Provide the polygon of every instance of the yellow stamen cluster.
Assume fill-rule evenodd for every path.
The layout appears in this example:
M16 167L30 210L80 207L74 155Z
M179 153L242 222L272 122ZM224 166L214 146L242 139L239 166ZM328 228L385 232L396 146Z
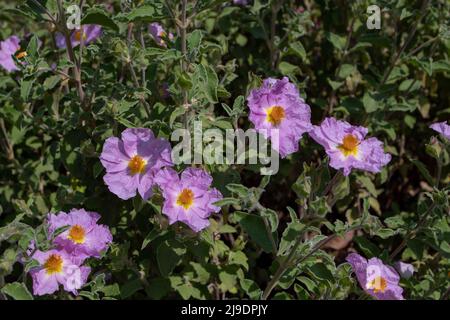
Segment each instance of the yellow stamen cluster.
M48 275L49 275L62 272L63 264L63 260L61 256L57 254L51 254L48 258L44 264L44 268L45 268Z
M178 196L176 201L177 205L181 206L186 210L190 208L192 206L194 198L194 194L191 189L186 189L188 188L184 189L183 189Z
M144 172L146 166L146 162L143 158L138 155L136 155L129 161L128 165L128 169L129 168L132 175L139 174Z
M79 225L75 225L71 227L69 231L68 238L74 242L75 243L79 244L83 244L85 241L85 231L83 227Z
M21 51L17 53L16 53L15 57L18 59L21 59L27 56L28 55L26 51Z
M283 107L279 106L274 106L269 108L268 108L266 112L267 116L266 117L267 121L271 123L272 125L276 126L280 125L283 120L285 117L285 111Z
M360 142L359 141L357 137L351 134L347 134L344 138L342 144L338 146L338 149L342 152L345 157L352 155L352 156L356 156L358 152L358 146Z
M76 30L74 34L74 39L77 41L81 41L82 36L85 41L87 37L85 33L82 29L78 29L80 30Z
M373 289L374 293L384 293L387 287L387 280L384 278L380 276L373 278L372 280L367 283L367 289Z

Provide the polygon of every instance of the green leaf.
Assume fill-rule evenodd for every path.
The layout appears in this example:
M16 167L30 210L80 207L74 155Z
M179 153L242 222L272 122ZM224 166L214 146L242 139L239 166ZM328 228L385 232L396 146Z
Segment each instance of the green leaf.
M219 83L218 78L216 73L211 66L205 66L202 64L197 64L192 78L193 86L191 93L195 96L199 95L205 97L209 102L214 104L218 102L217 90Z
M17 282L13 282L15 283L9 283L4 286L1 290L2 293L6 294L16 300L33 300L33 297L26 287L25 284Z
M158 237L163 235L167 233L167 231L163 231L156 229L152 229L149 233L145 238L142 244L141 249L142 250L146 248L148 244Z
M297 41L289 45L289 47L292 51L294 53L305 62L308 61L308 60L305 48L304 47L301 42Z
M370 194L376 198L378 194L375 186L369 177L361 175L360 174L357 178L357 179L364 187Z
M363 97L362 101L365 109L367 113L370 113L378 110L381 109L382 105L377 102L372 96L370 93L366 92Z
M202 31L197 29L192 32L188 34L187 39L187 44L189 52L193 52L194 50L198 50L200 47L203 36L203 35Z
M327 81L333 90L336 90L340 88L344 83L344 81L334 81L329 78L327 78Z
M28 44L26 51L29 57L35 58L38 56L39 40L37 36L35 35L33 35Z
M375 232L375 234L383 239L386 239L393 236L396 232L394 230L387 228L381 228Z
M298 67L290 63L283 61L279 64L279 71L284 75L288 75L295 74L299 69Z
M178 107L171 113L169 121L169 125L172 129L175 121L178 117L185 114L186 112L186 108L182 106Z
M34 83L35 82L35 78L34 78L27 80L23 79L21 82L20 87L20 94L21 98L25 101L28 101L28 99Z
M408 159L418 168L423 177L427 180L428 184L430 184L432 187L434 184L434 180L428 170L422 162L416 159L410 159L412 158Z
M51 76L47 78L46 78L43 84L45 90L52 90L61 80L61 76L57 75L53 75L55 76Z
M240 284L245 293L247 294L249 298L255 300L260 298L262 294L262 291L258 286L256 282L250 279L244 279L242 280L241 280Z
M278 227L279 221L277 212L271 209L266 208L260 212L262 216L262 217L266 218L269 222L270 228L271 228L271 232L276 232Z
M367 258L376 257L378 257L381 253L379 248L369 240L362 236L358 236L353 239L364 254Z
M236 184L232 183L226 186L227 189L233 193L234 193L243 198L247 196L249 193L249 189L246 187L240 184Z
M156 4L148 4L134 8L129 13L125 15L125 17L129 22L140 21L149 22L153 22L159 20L163 17L161 13L161 9L156 6L158 4L154 3Z
M339 72L338 76L342 79L344 79L351 75L356 70L357 70L355 66L351 64L343 64L340 69Z
M254 215L239 211L233 213L235 214L237 220L244 230L256 244L258 244L264 251L268 252L272 252L272 245L270 237L268 236L266 228L262 217Z
M122 286L120 288L120 295L122 299L125 299L132 296L133 294L142 289L142 283L140 279L135 278L135 279L132 280L127 282Z
M228 263L230 264L234 264L242 266L246 270L248 271L249 270L248 259L246 255L241 251L231 251L228 258Z
M166 276L166 277L170 275L175 267L179 262L182 258L185 253L186 253L186 249L184 245L179 242L175 240L167 240L162 242L157 249L157 259L158 265L161 275Z
M224 198L214 203L215 206L222 207L226 205L239 205L240 201L238 199L227 197L229 198Z
M93 9L89 9L87 13L84 17L81 22L82 25L87 24L97 24L103 26L103 27L111 29L117 32L119 31L119 27L115 22L114 20L109 17L105 11L99 8L91 8Z
M334 282L334 278L332 273L331 272L326 266L325 264L321 263L317 263L307 268L308 273L318 280L327 282L329 286L330 284Z
M292 222L287 225L287 226L283 233L279 246L277 255L279 256L287 254L292 246L293 246L297 238L301 235L305 228L305 225L299 222Z
M346 38L342 36L340 36L334 33L330 32L329 31L326 35L327 39L332 43L334 47L338 49L339 51L343 51L345 47L346 42Z

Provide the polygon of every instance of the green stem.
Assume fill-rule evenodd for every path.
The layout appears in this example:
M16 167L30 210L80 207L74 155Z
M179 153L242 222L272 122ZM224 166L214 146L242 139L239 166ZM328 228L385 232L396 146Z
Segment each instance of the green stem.
M187 0L182 0L181 21L179 26L181 43L181 49L183 58L182 59L182 69L183 73L186 73L188 69L187 54L187 18L186 20L187 14ZM183 99L183 103L184 107L188 108L188 92L183 87L182 91ZM185 111L183 122L184 120L184 128L188 130L189 113L189 109Z
M385 83L400 57L409 44L413 38L421 21L425 15L429 0L424 0L421 7L420 11L421 13L418 20L415 22L410 32L409 33L408 37L402 46L397 52L389 67L386 70L379 86L380 87L385 84Z
M290 253L286 259L280 265L273 277L269 282L267 286L262 295L262 300L266 300L269 296L272 291L276 286L286 270L291 264L294 258L295 258L295 254L298 248L302 241L301 235L299 235ZM298 260L295 264L299 264L303 262L310 257L319 250L330 241L339 236L338 234L332 234L314 246L314 248L307 254ZM357 227L352 227L347 230L346 233L355 230L362 228L362 226L355 226Z
M329 182L325 188L322 195L324 196L328 195L331 191L332 189L338 181L343 175L341 170L338 170L333 177Z
M78 95L81 103L81 107L84 107L84 103L85 95L82 84L81 75L81 70L78 65L78 61L77 60L71 43L70 34L69 30L67 28L65 14L63 5L62 0L58 0L57 3L59 14L59 26L63 35L65 39L66 45L66 50L70 61L73 65L73 78L75 79Z
M277 253L277 246L271 230L270 224L267 218L261 215L262 218L265 226L266 231L271 243L272 248L272 252L275 256ZM260 212L266 209L262 206L262 205L257 202L255 205L255 209L256 209Z
M398 247L393 251L389 257L389 260L393 260L404 248L407 244L408 241L414 238L423 226L426 221L427 216L433 211L436 206L437 205L434 201L431 205L423 215L419 221L416 228L409 231Z

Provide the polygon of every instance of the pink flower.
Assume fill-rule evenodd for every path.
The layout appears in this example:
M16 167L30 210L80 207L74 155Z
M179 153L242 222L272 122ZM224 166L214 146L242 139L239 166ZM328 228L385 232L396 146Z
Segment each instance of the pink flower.
M16 65L15 60L14 62L13 56L20 48L19 44L21 40L16 36L14 35L2 41L0 41L0 64L7 72L11 72L19 69Z
M84 285L91 270L89 267L81 266L72 260L71 256L63 250L50 250L45 252L39 251L35 252L32 258L38 261L40 265L30 271L33 281L33 291L34 295L40 295L51 294L58 291L60 285L62 285L65 291L71 292L76 295L78 290Z
M261 87L257 89L253 89L248 96L247 100L250 111L249 120L254 124L256 131L261 133L267 139L272 140L272 148L280 153L283 158L299 150L299 141L304 133L308 132L312 127L310 122L311 114L310 108L301 97L297 89L294 84L290 83L288 78L285 77L280 80L271 78L265 79ZM280 140L278 142L273 139Z
M380 172L382 167L386 165L391 159L391 155L384 152L382 142L375 138L365 138L368 132L367 128L359 126L354 126L346 122L332 118L327 118L318 126L314 126L309 134L315 141L323 146L330 159L330 166L336 169L343 169L344 175L349 175L352 169L359 169L375 173Z
M49 227L49 233L52 234L56 229L67 226L69 228L54 238L54 242L59 248L63 249L73 256L73 259L80 262L89 257L94 257L99 258L102 251L106 250L108 246L112 241L112 236L108 226L96 224L100 217L99 213L92 212L88 212L83 209L72 209L69 213L61 212L57 215L53 214L49 214L47 219Z
M219 212L221 208L212 204L222 198L221 192L214 188L210 188L212 181L212 177L204 170L197 168L188 168L182 172L181 177L179 177L176 171L170 168L167 168L160 171L155 178L155 180L161 189L165 200L163 205L162 212L169 217L170 224L180 221L186 224L192 229L197 232L209 226L208 217L214 212Z
M120 198L124 200L134 197L137 190L145 201L151 196L155 173L165 166L171 166L171 146L167 140L156 138L151 130L143 128L124 129L120 139L116 137L111 137L106 140L100 158L102 164L105 168L107 173L104 177L104 181L107 185L110 191L115 194Z

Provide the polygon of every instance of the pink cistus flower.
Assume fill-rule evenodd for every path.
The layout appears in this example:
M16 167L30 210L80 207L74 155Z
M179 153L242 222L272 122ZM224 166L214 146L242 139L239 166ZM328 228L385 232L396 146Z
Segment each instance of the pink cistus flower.
M382 167L391 161L391 155L384 152L382 142L375 138L365 138L368 132L367 128L359 126L353 126L346 122L332 118L327 118L318 126L314 126L309 134L315 141L323 146L330 159L330 166L336 169L343 169L344 175L349 175L352 169L359 169L375 173L380 172Z
M8 72L19 70L13 58L14 54L18 60L26 56L26 51L20 51L20 40L17 36L13 35L3 41L0 41L0 65Z
M86 282L88 276L91 270L89 267L81 266L77 263L73 261L71 256L63 250L57 250L53 249L45 252L37 251L33 254L32 258L38 262L39 266L31 269L30 273L33 280L33 293L38 296L47 294L51 294L58 291L60 285L63 285L64 290L77 295L77 290L81 288Z
M248 4L249 2L249 0L233 0L233 4L238 5L240 5L244 6Z
M152 37L159 46L166 47L167 45L165 41L166 37L170 40L174 39L173 38L173 34L171 33L167 34L163 27L158 23L155 22L150 24L149 23L148 30Z
M299 150L299 141L303 134L311 130L312 126L310 120L311 116L311 112L310 108L301 97L297 89L294 84L290 83L288 78L285 77L280 80L271 78L265 79L261 87L257 89L253 89L247 98L248 105L250 110L249 119L254 124L256 131L261 133L267 139L272 140L272 146L283 158Z
M403 290L399 285L400 278L394 268L386 265L378 258L372 258L367 260L358 254L352 253L347 256L346 261L351 265L360 285L366 293L380 300L402 300L404 299L402 295Z
M102 33L102 28L100 25L92 24L82 25L79 29L72 31L70 38L71 43L72 47L77 47L81 42L82 37L85 45L86 45L94 41L100 37ZM66 48L66 42L65 38L63 34L58 32L56 35L56 44L58 48Z
M105 141L102 152L100 156L100 161L107 171L104 180L110 191L115 194L120 198L124 200L134 197L137 191L145 201L151 196L154 183L154 176L161 168L172 165L171 154L171 146L167 140L160 138L156 138L151 130L143 128L130 128L123 131L120 139L116 137L110 137Z
M432 129L439 133L444 137L449 140L450 140L450 125L447 124L446 121L442 121L444 122L439 122L431 124L430 127Z
M412 264L405 263L401 261L398 261L393 265L394 267L400 275L403 278L407 279L413 276L414 272L415 272L414 267Z
M210 188L212 181L212 177L204 170L197 168L188 168L183 171L180 178L176 171L170 168L167 168L160 171L155 179L161 189L164 200L162 211L169 219L169 223L172 224L178 221L185 223L193 230L197 232L209 226L208 218L213 212L217 213L221 208L212 204L222 198L222 194L215 188Z
M65 231L55 237L54 242L58 248L63 249L74 257L74 260L81 263L85 258L92 257L100 258L100 254L105 250L112 241L112 236L108 226L97 224L100 217L99 213L89 212L83 209L72 209L69 213L61 212L57 214L48 214L47 220L49 235L53 234L57 228L68 227Z

